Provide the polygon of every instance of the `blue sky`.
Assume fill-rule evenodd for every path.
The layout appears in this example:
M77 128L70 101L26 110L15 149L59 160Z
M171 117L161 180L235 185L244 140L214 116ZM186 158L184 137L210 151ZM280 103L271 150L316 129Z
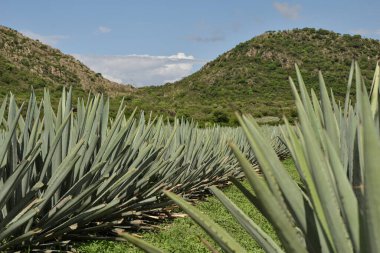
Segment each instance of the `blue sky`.
M323 28L341 33L359 34L380 40L380 1L304 1L196 0L189 1L155 0L124 1L118 0L67 0L63 1L45 0L0 0L0 24L13 28L32 38L38 39L69 54L73 55L96 71L113 80L138 86L147 85L157 85L176 80L197 70L206 62L211 60L236 45L268 30L278 30L307 27Z

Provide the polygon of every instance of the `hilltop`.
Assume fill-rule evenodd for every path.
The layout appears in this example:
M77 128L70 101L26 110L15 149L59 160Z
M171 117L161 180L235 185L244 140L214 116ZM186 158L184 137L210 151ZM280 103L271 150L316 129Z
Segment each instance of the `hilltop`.
M96 73L70 55L64 54L58 50L42 43L40 41L31 39L12 29L0 25L0 80L1 96L10 91L20 94L24 93L29 93L31 86L38 91L45 87L49 88L52 92L61 90L63 86L72 86L76 94L83 94L88 91L97 92L104 92L110 95L129 93L135 89L132 86L119 84L111 81L103 77L100 73Z
M236 124L234 111L248 112L259 118L281 117L285 115L291 118L296 115L292 96L287 76L295 77L294 63L298 64L308 87L318 88L318 71L322 70L327 84L334 92L338 99L344 98L349 70L352 59L358 59L364 76L368 84L372 77L376 62L379 58L380 52L380 41L364 38L359 35L340 34L320 29L305 28L283 31L270 31L238 45L207 64L197 72L179 81L158 87L147 87L139 89L136 93L128 97L131 107L138 106L146 110L154 109L155 112L162 114L191 117L201 122L216 122L224 124Z

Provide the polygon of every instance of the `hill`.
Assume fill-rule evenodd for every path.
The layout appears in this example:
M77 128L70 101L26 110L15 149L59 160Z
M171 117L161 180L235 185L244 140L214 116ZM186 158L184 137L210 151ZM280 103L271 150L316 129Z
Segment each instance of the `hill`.
M224 124L237 124L233 113L237 110L250 113L261 119L286 116L295 117L295 110L288 80L288 76L295 76L294 63L298 64L302 72L306 83L311 87L318 89L318 70L322 70L327 83L334 91L338 99L343 98L345 93L349 70L352 59L356 58L359 62L366 80L371 80L375 66L380 54L380 41L364 38L358 35L340 34L325 30L308 28L276 32L267 32L248 41L242 43L207 64L199 71L177 82L168 84L158 87L146 87L127 97L131 108L137 106L148 111L152 109L156 112L161 114L191 117L201 122L216 122Z
M12 29L0 25L0 92L1 96L11 91L18 94L29 93L31 85L39 93L44 87L48 87L52 92L61 90L63 86L72 86L76 95L84 95L87 91L97 92L104 92L110 95L129 93L135 89L131 86L118 84L102 77L101 73L96 73L70 55L64 54L60 51L42 43L24 36L20 33Z
M238 125L233 112L238 111L250 113L264 122L269 121L275 122L284 115L291 119L296 116L293 99L289 87L288 76L295 77L294 63L297 63L303 73L306 84L318 90L318 70L322 70L327 83L333 90L338 100L344 97L350 64L355 57L359 62L365 79L369 82L380 54L380 41L355 35L340 34L325 30L309 28L280 31L269 31L240 44L208 63L195 73L176 82L154 87L145 87L136 89L131 86L114 83L91 70L76 59L38 41L30 39L12 29L0 26L0 97L11 91L26 99L29 95L31 85L40 95L44 87L50 88L54 103L63 86L74 86L74 97L85 96L87 91L104 92L116 98L111 101L111 111L116 111L120 99L124 96L129 113L136 107L147 112L152 111L154 115L165 115L170 118L177 117L193 118L202 124L217 123L224 125Z

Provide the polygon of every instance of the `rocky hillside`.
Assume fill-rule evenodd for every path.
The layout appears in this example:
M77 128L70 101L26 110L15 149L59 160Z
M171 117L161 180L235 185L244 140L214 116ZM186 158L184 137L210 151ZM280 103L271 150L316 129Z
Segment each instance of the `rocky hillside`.
M62 86L72 86L78 92L82 91L105 92L111 95L129 93L135 89L131 86L118 84L102 77L101 73L96 73L70 55L63 54L62 52L38 41L26 37L14 30L0 25L0 82L1 94L11 91L18 93L29 91L31 86L38 90L44 87L48 87L52 90L61 90Z
M201 122L217 122L225 124L236 124L234 111L241 111L251 113L264 120L275 120L283 115L290 117L295 116L294 104L288 81L288 76L295 76L294 64L298 63L308 86L318 89L318 70L322 70L327 83L334 91L338 99L344 97L349 70L352 59L358 60L367 81L371 80L376 63L380 55L380 42L376 40L363 38L358 35L353 36L345 34L344 35L324 30L307 28L277 32L267 32L248 41L244 42L205 65L201 70L177 82L159 87L149 87L140 89L130 97L131 107L138 106L147 110L153 109L159 113L188 117L192 117Z

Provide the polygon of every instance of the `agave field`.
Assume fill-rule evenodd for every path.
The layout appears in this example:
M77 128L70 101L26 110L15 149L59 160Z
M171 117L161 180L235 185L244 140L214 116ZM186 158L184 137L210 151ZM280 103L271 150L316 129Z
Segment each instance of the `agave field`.
M332 93L328 92L322 74L319 74L320 92L319 100L313 90L309 93L296 65L299 93L292 79L290 81L298 111L299 123L292 127L288 122L281 128L286 145L289 149L302 183L298 185L289 175L270 144L269 140L251 116L239 116L239 120L261 169L263 177L253 170L255 165L234 140L230 145L239 162L252 189L247 189L238 180L232 180L255 207L261 211L275 229L281 241L280 246L244 213L215 186L210 187L214 194L230 212L253 239L258 242L266 252L364 252L375 253L380 252L380 123L380 102L379 97L380 89L380 68L377 64L369 95L357 64L353 62L349 78L346 100L343 104L337 102ZM172 199L198 223L225 252L248 252L228 232L171 191L165 191L166 195ZM127 234L122 234L123 238L132 242L149 252L163 252ZM351 100L350 91L355 76L356 95L354 104Z
M195 123L178 119L173 123L166 122L161 118L146 118L142 112L139 116L134 113L127 118L124 113L124 106L122 102L115 118L109 118L109 101L101 95L91 96L86 100L71 101L71 89L63 92L57 109L53 110L48 90L39 102L33 92L27 105L18 105L14 96L10 94L2 103L0 110L0 251L12 251L29 248L34 250L58 247L73 240L94 239L103 239L115 236L111 231L116 228L128 231L135 229L148 229L167 216L175 216L169 213L173 202L162 193L163 189L179 194L188 199L197 199L207 194L209 186L217 184L225 184L230 177L241 178L243 174L238 162L227 143L233 140L251 163L256 164L256 159L241 128L216 127L200 129ZM289 152L281 139L279 129L274 127L262 127L280 157L285 157Z
M380 68L377 64L371 88L367 89L357 63L353 62L348 78L346 101L342 103L335 100L333 93L328 91L323 76L319 72L319 97L314 90L308 91L297 66L298 88L290 77L290 82L298 112L298 122L293 126L284 118L285 125L277 127L261 127L250 115L237 115L242 128L219 127L199 128L195 122L176 119L173 123L135 113L126 117L123 101L114 119L109 116L109 102L102 94L72 102L71 89L63 92L57 109L53 110L48 90L39 102L33 92L27 105L18 105L12 94L5 98L0 107L0 251L56 249L73 241L91 239L107 239L128 240L148 252L163 252L126 232L153 228L165 218L176 216L175 209L178 205L195 220L225 252L247 252L229 232L200 212L188 202L202 197L211 192L216 196L254 240L267 252L365 252L380 253L380 169ZM281 242L280 246L218 188L231 181L274 227ZM294 181L280 161L290 153L302 183ZM251 190L237 180L247 177ZM355 86L355 97L351 96L352 86Z

